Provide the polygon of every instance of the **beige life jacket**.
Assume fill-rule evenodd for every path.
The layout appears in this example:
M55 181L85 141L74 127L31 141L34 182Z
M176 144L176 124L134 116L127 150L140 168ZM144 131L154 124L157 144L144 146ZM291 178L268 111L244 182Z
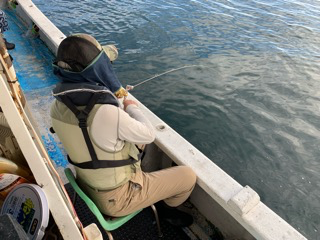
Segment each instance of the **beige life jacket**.
M82 132L79 126L78 120L70 109L66 105L56 100L55 101L51 108L51 113L53 129L57 134L70 158L75 163L81 163L89 161L91 158ZM130 180L136 171L140 170L140 161L138 161L133 164L116 167L92 169L85 169L75 166L77 177L83 182L93 188L100 190L109 190L114 189L124 184ZM117 152L109 152L100 148L100 147L96 145L94 141L91 141L98 159L111 160L122 160L130 158L130 157L138 160L139 151L134 144L126 142L121 150ZM87 120L87 129L89 129L92 123L94 117L101 104L96 104L91 111Z

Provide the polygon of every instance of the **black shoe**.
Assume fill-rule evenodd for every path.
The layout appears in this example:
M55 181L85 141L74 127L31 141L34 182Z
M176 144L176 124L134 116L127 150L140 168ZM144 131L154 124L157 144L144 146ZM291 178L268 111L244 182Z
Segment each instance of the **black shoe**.
M185 227L190 226L193 222L193 217L187 213L179 210L177 208L169 206L162 201L159 202L155 204L159 215L160 219L163 219L172 225L178 227Z
M8 41L4 38L5 43L7 50L11 50L15 48L15 44L13 43L6 42Z

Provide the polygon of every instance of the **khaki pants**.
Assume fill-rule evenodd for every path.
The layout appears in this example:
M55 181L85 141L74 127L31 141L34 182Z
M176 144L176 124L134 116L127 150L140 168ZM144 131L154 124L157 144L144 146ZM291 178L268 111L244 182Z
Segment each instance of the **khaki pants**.
M196 183L196 176L192 169L186 166L177 166L150 173L145 173L139 170L130 181L123 185L113 190L107 191L97 191L84 185L81 185L97 205L101 212L110 216L122 216L127 215L135 211L149 206L163 199L169 206L176 207L185 201L191 193Z

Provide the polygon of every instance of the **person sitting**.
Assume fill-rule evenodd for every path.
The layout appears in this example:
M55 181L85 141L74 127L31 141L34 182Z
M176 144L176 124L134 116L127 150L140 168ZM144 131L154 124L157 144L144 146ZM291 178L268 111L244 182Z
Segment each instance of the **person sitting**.
M9 30L8 22L6 16L5 11L4 13L1 9L0 11L0 32L2 35L5 31ZM11 43L6 40L6 38L3 38L5 42L6 48L9 50L11 50L15 48L15 44Z
M159 212L159 216L175 226L187 226L193 223L192 216L175 208L181 204L189 197L196 183L196 176L192 169L186 166L177 166L153 172L148 173L141 170L140 152L137 146L152 143L155 138L154 127L143 114L135 100L124 99L122 108L119 100L127 94L121 85L112 67L110 58L93 36L85 34L76 34L67 37L59 45L53 71L56 76L61 80L53 90L54 100L50 112L53 127L68 154L69 162L74 165L77 175L77 179L82 188L92 199L103 213L110 216L123 216L156 203Z

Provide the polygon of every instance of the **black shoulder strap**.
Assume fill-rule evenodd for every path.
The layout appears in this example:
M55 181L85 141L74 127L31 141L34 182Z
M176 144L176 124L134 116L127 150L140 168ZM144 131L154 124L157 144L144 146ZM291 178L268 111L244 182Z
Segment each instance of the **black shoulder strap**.
M90 113L97 101L100 97L102 93L93 93L93 94L84 110L79 110L73 103L67 95L61 95L60 97L63 103L74 113L77 118L79 122L79 126L81 129L88 149L91 159L91 161L80 163L76 163L71 160L68 155L68 160L74 165L80 168L87 169L111 168L133 164L139 161L141 156L137 155L139 160L136 160L132 157L128 159L122 160L100 160L98 159L92 143L90 139L89 134L87 128L87 119Z

